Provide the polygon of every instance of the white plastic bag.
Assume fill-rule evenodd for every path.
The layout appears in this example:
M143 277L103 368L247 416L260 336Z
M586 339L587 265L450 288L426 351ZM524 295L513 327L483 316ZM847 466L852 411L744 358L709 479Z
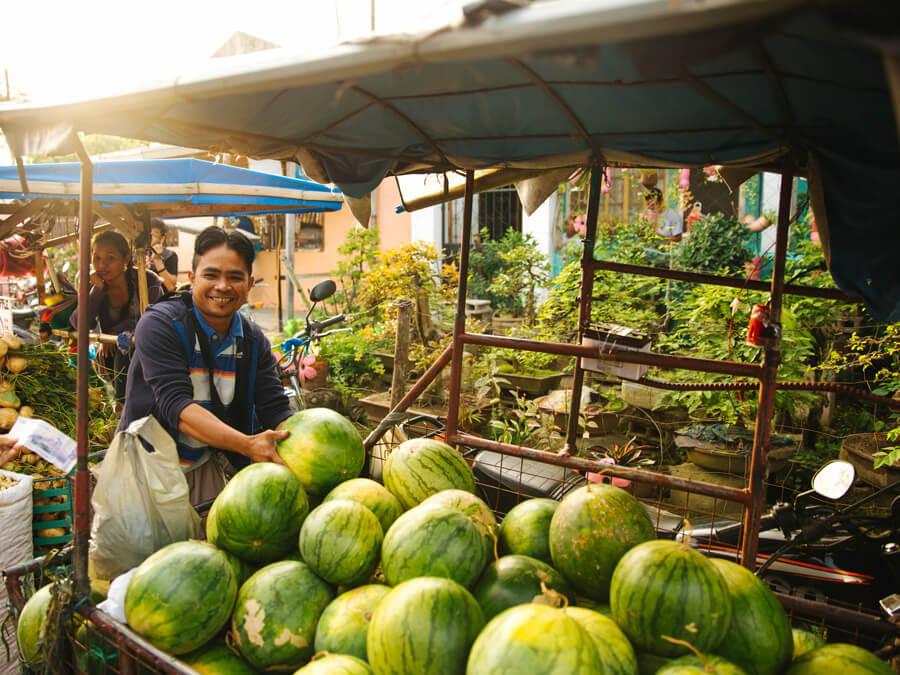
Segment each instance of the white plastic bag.
M0 570L6 570L18 564L28 562L33 558L32 519L33 508L31 476L0 470L0 474L18 480L17 484L5 489L0 489L0 530L3 544L0 548ZM0 629L3 633L0 643L0 675L18 675L19 671L18 655L15 633L15 623L7 620L8 606L6 586L0 581ZM6 658L6 650L2 647L3 642L10 647L9 659Z
M190 504L188 485L179 464L175 442L153 416L133 421L126 430L117 433L97 473L97 484L92 497L93 517L90 547L91 577L109 580L138 565L151 554L170 543L189 539L199 535L200 518Z

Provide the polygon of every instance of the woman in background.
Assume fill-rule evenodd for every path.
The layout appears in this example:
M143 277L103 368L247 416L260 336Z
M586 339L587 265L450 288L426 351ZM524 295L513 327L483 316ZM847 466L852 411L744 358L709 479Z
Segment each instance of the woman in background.
M104 377L114 385L117 401L124 401L126 377L131 354L131 338L141 314L137 270L133 267L130 244L122 234L109 230L95 236L92 245L92 269L90 281L92 287L88 300L88 321L92 329L99 328L100 332L119 336L118 345L104 344L96 360L96 364ZM148 302L153 303L163 297L164 291L160 278L153 272L147 271ZM77 311L72 311L71 324L76 327Z

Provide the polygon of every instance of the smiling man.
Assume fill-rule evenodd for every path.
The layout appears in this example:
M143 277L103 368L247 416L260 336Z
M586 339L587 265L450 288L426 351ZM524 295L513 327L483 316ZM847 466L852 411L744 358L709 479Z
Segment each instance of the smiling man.
M129 371L125 407L119 428L123 429L133 421L152 414L176 440L194 504L215 498L232 472L249 463L263 461L281 462L274 445L288 433L274 429L292 413L276 372L270 344L258 326L237 314L252 286L253 245L242 233L210 226L197 236L191 274L192 290L175 295L148 308L136 327L134 356Z

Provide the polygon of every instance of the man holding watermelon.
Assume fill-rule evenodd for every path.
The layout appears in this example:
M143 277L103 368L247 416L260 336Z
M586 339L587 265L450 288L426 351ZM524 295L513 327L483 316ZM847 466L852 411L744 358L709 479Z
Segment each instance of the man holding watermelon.
M135 350L128 376L125 406L119 428L124 429L133 421L152 414L176 441L179 454L191 491L191 501L195 504L213 499L235 471L252 462L281 462L275 444L289 434L276 428L292 413L277 374L270 344L258 326L237 314L253 285L252 266L255 255L251 242L240 232L211 226L199 234L195 242L190 291L178 293L149 307L135 330Z

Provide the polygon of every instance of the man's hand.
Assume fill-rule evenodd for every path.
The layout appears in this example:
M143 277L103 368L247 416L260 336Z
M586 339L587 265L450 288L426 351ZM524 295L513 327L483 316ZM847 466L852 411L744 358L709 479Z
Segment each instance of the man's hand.
M276 451L275 447L277 442L287 437L290 433L285 430L267 430L255 435L249 436L249 442L244 453L247 456L254 462L271 462L279 464L285 464Z
M103 281L96 272L92 272L90 276L90 282L91 286L102 289L105 286Z
M17 459L22 448L14 438L5 435L0 437L0 465L2 465Z

